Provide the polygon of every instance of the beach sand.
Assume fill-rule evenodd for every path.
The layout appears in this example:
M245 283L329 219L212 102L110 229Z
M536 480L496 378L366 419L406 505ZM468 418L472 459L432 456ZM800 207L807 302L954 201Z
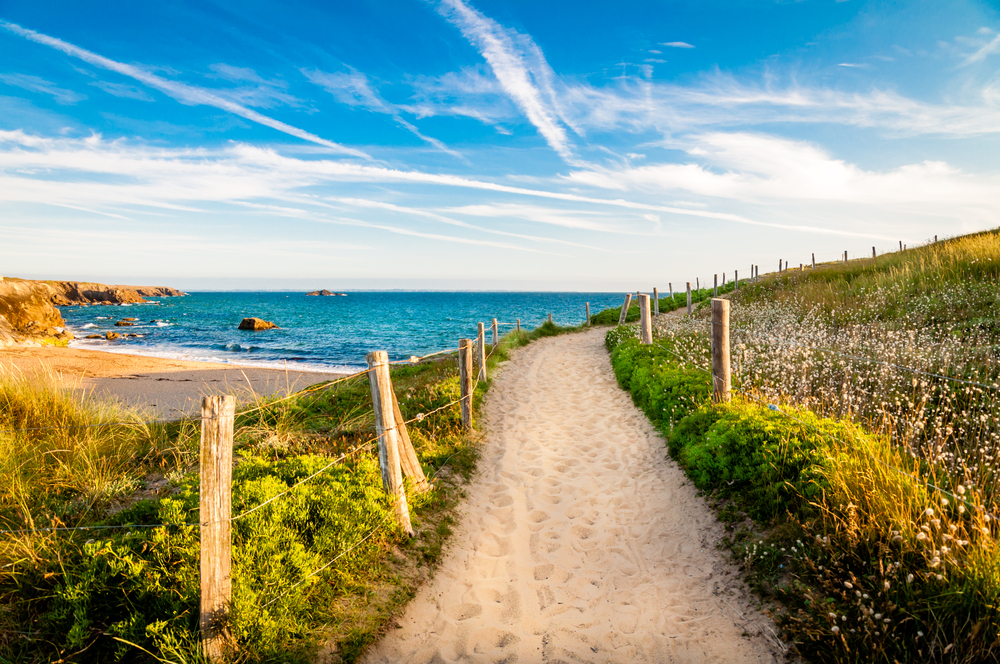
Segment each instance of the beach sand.
M199 414L203 395L233 393L242 404L260 397L287 394L321 382L336 378L338 374L300 371L157 358L70 348L50 347L0 349L0 375L7 373L26 376L53 376L62 387L87 392L97 399L114 401L143 410L156 419L170 419Z
M468 490L469 501L439 569L365 661L370 663L493 662L614 662L759 664L784 661L773 625L751 602L751 593L715 546L725 531L667 452L662 438L617 384L603 345L604 329L540 340L517 352L497 376L485 403L486 440L478 475Z

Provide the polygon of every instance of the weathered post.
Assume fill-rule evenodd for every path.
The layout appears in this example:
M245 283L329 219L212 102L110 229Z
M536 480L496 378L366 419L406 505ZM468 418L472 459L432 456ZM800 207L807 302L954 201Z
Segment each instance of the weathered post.
M696 290L700 290L700 281L698 277L696 277Z
M398 434L395 424L392 405L392 394L389 376L388 355L386 351L373 351L366 355L370 388L375 416L376 431L378 438L379 459L384 490L393 498L393 508L397 519L404 532L412 537L414 533L411 525L401 467Z
M460 339L458 356L460 380L460 404L462 424L464 430L468 432L472 430L472 366L473 362L472 345L472 339Z
M659 303L658 290L655 286L653 289L653 311L654 315L659 315Z
M479 366L479 370L477 380L482 381L487 381L487 376L484 325L482 322L478 322L477 345L477 359Z
M800 272L804 271L804 264L800 263Z
M687 315L691 315L693 310L692 305L692 297L691 286L690 282L686 282L687 288Z
M492 345L495 346L498 344L499 337L498 336L498 323L496 318L492 318L491 326L492 338Z
M739 286L738 270L734 270L734 290L738 292Z
M779 275L782 271L782 266L783 262L780 258L779 261L778 269Z
M672 283L668 283L669 290L670 294L670 299L673 300L674 296L673 288L672 287Z
M651 317L650 314L650 296L642 293L639 297L640 321L640 343L644 345L652 345Z
M726 283L726 273L722 273L722 285L723 289Z
M724 403L730 401L731 384L729 323L730 301L723 299L712 299L712 348L713 403Z
M200 624L203 655L211 662L224 662L226 643L229 637L227 623L231 599L231 494L233 431L235 415L235 397L226 395L204 397L202 403L200 454Z
M519 332L521 331L521 327L520 322L521 322L519 318L517 318L516 321L516 331Z
M876 249L873 245L872 250L872 257L874 260L877 256L876 255Z
M403 475L412 479L416 491L420 493L427 491L430 486L421 466L409 435L405 420L402 415L395 392L390 383L390 392L392 399L393 415L398 436L400 459Z
M814 270L816 266L815 253L812 253L812 261L811 266Z
M585 303L586 320L586 324L588 327L591 326L591 318L589 302Z
M714 276L713 297L717 297L718 295L718 274L715 274Z
M547 321L551 324L553 322L552 315L550 312L547 317Z
M622 307L618 324L619 326L625 324L629 308L631 304L632 298L631 293L626 294L624 303Z
M938 235L935 235L934 238L934 242L937 243L938 241Z
M848 261L848 253L845 249L844 254L844 262L847 263Z
M903 244L901 240L899 242L899 250L902 251L903 251Z

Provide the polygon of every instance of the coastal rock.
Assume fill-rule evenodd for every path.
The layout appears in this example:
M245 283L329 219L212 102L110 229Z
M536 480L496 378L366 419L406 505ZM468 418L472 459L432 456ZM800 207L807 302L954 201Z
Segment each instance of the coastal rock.
M98 334L93 334L85 336L88 339L100 339L104 338L102 335Z
M124 320L116 321L115 326L123 327L128 326L133 326L136 324L135 323L127 319Z
M346 293L337 293L324 289L307 293L306 296L346 296Z
M105 339L108 340L113 340L121 338L121 335L117 333L108 331L110 332L106 332Z
M145 297L170 297L187 295L183 292L169 287L157 287L108 285L90 282L56 281L39 281L32 283L44 284L50 290L50 301L57 306L63 306L97 304L123 304L142 303L146 302Z
M258 331L279 328L275 323L254 317L244 318L239 325L237 329L244 330Z
M59 311L50 301L50 291L47 286L38 282L27 282L16 279L6 278L0 285L0 318L4 319L0 327L0 346L8 346L30 344L37 344L37 338L46 336L49 331L54 333L59 328L63 328L65 324Z

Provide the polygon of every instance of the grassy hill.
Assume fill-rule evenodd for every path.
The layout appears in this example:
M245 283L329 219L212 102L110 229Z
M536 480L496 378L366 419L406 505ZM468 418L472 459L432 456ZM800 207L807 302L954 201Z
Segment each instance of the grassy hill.
M998 361L1000 235L987 231L885 256L769 275L732 293L732 359L735 393L731 404L711 406L707 306L702 304L692 317L666 317L657 321L655 345L640 347L631 328L612 328L607 340L617 378L665 435L669 449L697 486L710 495L731 530L727 543L759 593L780 603L779 620L795 650L811 662L980 662L1000 659L1000 548L997 544L1000 495L997 473L1000 445L1000 368Z

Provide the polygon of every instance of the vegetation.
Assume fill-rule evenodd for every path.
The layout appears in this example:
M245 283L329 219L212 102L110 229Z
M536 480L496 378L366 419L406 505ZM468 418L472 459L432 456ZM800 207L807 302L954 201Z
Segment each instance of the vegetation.
M659 297L659 312L668 312L687 306L686 290L682 292L675 292L673 296ZM605 309L590 317L593 325L617 325L620 319L621 306ZM698 304L709 301L713 297L715 292L714 288L704 288L700 289L692 289L692 305ZM638 304L633 297L625 323L635 322L639 320L640 316ZM726 294L732 292L735 288L735 282L728 281L717 289L720 294Z
M666 437L669 449L698 488L709 494L731 532L726 542L758 592L781 603L777 617L793 647L810 662L979 662L1000 660L1000 548L994 515L999 515L995 463L998 453L995 282L1000 273L1000 237L986 232L883 257L772 275L733 294L732 336L735 395L731 404L711 405L707 327L702 315L658 321L654 346L640 346L631 327L611 329L607 341L618 380Z
M198 474L199 423L191 420L148 425L140 413L101 406L58 389L51 380L0 379L0 528L7 530L0 546L0 662L201 661L198 628L199 573ZM233 602L229 625L239 662L312 661L321 648L342 661L355 661L386 628L439 558L463 484L475 467L476 439L463 433L457 405L433 412L459 398L456 358L448 356L436 361L392 367L392 379L410 435L433 489L419 495L406 486L416 537L410 540L397 528L381 484L368 385L364 375L282 400L261 400L236 414L233 501ZM491 367L506 359L511 349L569 329L547 323L536 330L507 334L489 357ZM477 406L489 384L479 384L475 396ZM277 496L262 508L243 514Z

